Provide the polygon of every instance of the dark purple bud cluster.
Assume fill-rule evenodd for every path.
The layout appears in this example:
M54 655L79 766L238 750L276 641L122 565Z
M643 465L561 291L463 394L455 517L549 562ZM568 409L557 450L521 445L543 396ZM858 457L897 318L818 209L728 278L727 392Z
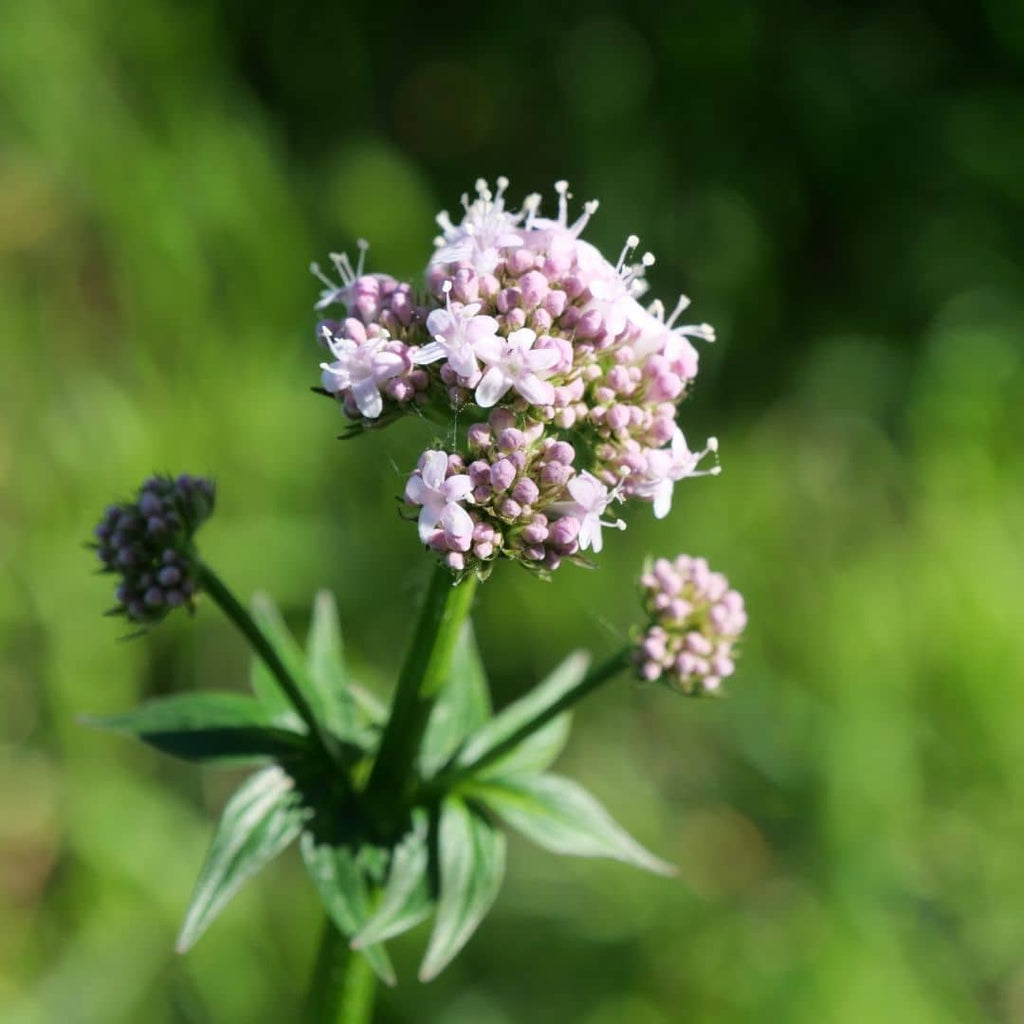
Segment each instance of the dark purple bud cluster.
M186 606L191 609L197 592L196 567L192 538L199 526L213 514L215 500L215 485L210 479L181 474L178 478L154 476L144 482L133 501L109 506L94 532L94 547L105 572L116 573L122 578L116 589L117 606L111 611L141 625L151 625L160 621L174 608Z

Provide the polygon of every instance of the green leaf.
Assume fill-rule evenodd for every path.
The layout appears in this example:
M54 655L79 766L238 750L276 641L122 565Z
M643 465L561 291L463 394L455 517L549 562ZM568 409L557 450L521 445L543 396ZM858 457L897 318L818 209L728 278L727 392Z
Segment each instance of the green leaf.
M449 796L441 803L439 841L440 892L435 924L419 974L420 981L431 981L455 957L472 935L496 899L504 874L506 845L504 835L481 814L455 796Z
M300 722L292 729L293 719L278 718L258 701L247 695L224 692L192 692L150 701L131 711L116 715L82 719L86 724L135 735L148 744L166 753L192 761L250 758L293 758L308 750L305 728Z
M517 777L521 775L534 775L545 770L555 761L566 745L572 727L572 713L567 711L552 719L539 729L529 735L507 753L481 768L475 777L481 779Z
M273 600L265 593L257 593L251 600L251 611L253 620L290 669L294 667L297 653L304 678L305 674L304 660L294 641L281 619ZM296 721L301 721L273 675L261 658L253 656L250 667L250 684L258 700L277 714L293 716ZM296 648L286 658L283 649ZM303 686L304 693L309 687Z
M395 847L382 900L377 910L352 940L352 948L357 949L392 938L414 927L429 916L433 908L428 879L429 850L428 843L429 830L427 816L422 810L414 811L413 827L409 834Z
M184 952L194 944L243 883L290 844L300 832L308 811L300 805L291 778L275 765L249 777L229 800L218 823L177 942L178 952Z
M431 714L420 750L420 771L428 779L447 763L465 738L488 720L491 708L486 675L468 618L462 628L453 651L450 677L443 686Z
M366 738L351 728L344 731L346 724L354 721L354 711L351 699L344 689L336 690L332 684L338 679L337 671L322 682L315 678L306 655L290 632L273 600L267 594L257 593L252 600L253 619L277 654L304 695L317 718L341 739L359 743ZM276 681L266 667L261 664L253 669L252 682L258 697L274 708L289 706ZM328 649L330 624L324 621L332 613L331 609L321 607L319 624L314 627L321 632L316 643ZM317 657L321 668L328 654L321 650Z
M355 851L349 845L320 842L307 830L302 836L300 844L303 860L328 914L343 934L351 938L363 927L370 915L371 905L370 890ZM385 948L380 945L368 945L360 950L380 979L389 986L395 985L395 973Z
M615 822L599 802L581 786L569 779L552 774L538 776L467 783L463 792L479 800L512 827L541 847L558 854L586 857L609 857L658 874L673 875L675 868L646 850Z
M455 764L461 767L470 766L501 745L539 715L553 706L582 680L591 661L587 652L577 651L570 655L543 681L523 697L509 705L479 729L467 742L459 754ZM553 729L547 740L553 741L559 733Z
M342 738L352 738L358 731L356 707L348 690L347 674L344 663L342 640L335 599L329 590L321 590L316 594L307 644L307 656L309 675L313 688L318 694L326 716L325 723L330 731Z

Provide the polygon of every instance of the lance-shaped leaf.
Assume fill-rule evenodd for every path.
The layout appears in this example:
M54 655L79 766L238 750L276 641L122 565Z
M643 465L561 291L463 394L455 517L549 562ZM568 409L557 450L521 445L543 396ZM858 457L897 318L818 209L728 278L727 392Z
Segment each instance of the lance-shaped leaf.
M101 728L133 734L148 744L168 754L193 761L274 757L283 760L299 756L309 748L304 725L288 715L279 717L249 695L212 691L186 693L150 701L131 711L111 716L83 718L84 723Z
M504 835L486 818L456 796L448 796L441 805L438 844L440 880L440 891L434 927L419 974L420 981L431 981L455 957L476 930L496 898L504 875L506 844Z
M304 862L329 916L344 935L352 937L366 924L371 912L371 898L370 889L355 850L349 845L318 841L312 832L303 832L300 846ZM385 948L380 945L368 945L360 950L380 979L389 986L395 985L395 973Z
M570 655L543 681L523 697L509 705L472 735L458 755L456 764L461 767L470 766L487 757L511 739L532 721L555 705L584 678L591 659L586 652L578 651ZM560 731L564 726L552 728L545 741L555 757L558 752L556 740L561 735ZM536 750L532 759L542 761L537 755Z
M413 829L394 849L386 885L381 902L373 915L353 938L352 947L358 949L389 939L411 929L429 916L433 909L434 904L430 891L428 876L429 857L427 816L421 809L414 812Z
M566 745L572 727L572 713L567 711L552 719L513 747L508 752L482 767L474 776L479 779L512 778L522 775L534 775L545 770L555 761Z
M450 677L444 685L432 710L420 752L420 768L424 776L429 777L445 765L468 735L483 725L489 718L491 707L486 675L468 618L461 629L453 654Z
M184 952L192 946L244 882L287 847L298 835L308 811L302 807L289 775L275 766L258 772L245 781L228 802L218 823L177 942L178 952Z
M668 875L675 874L675 868L646 850L613 820L601 804L579 784L561 776L547 774L538 776L466 783L464 791L482 802L510 826L541 847L557 854L616 859L651 872Z
M318 600L310 635L317 648L315 660L317 671L312 670L314 659L312 651L308 657L290 632L273 600L266 594L260 593L254 596L252 603L253 619L304 695L317 718L341 739L356 743L363 739L352 726L355 719L355 712L351 696L343 686L344 671L340 663L340 635L335 622L332 627L333 600L328 604ZM251 681L258 698L274 709L291 709L271 672L258 660L253 664ZM336 637L338 664L331 670L326 669Z
M316 594L307 642L307 659L310 678L314 688L320 695L326 718L325 723L330 731L342 738L352 737L358 730L357 709L348 690L348 681L343 654L342 638L335 599L329 590L323 589Z

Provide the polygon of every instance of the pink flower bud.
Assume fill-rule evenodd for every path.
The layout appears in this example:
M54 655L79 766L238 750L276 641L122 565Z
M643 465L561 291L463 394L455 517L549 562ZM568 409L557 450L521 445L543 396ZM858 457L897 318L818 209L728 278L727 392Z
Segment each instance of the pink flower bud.
M525 446L526 440L524 433L520 430L515 428L508 428L500 432L497 443L500 451L507 452L512 452Z
M550 528L548 539L555 546L559 548L567 547L575 543L578 536L581 524L574 516L565 516L555 521Z
M518 502L523 505L533 505L537 500L539 496L539 490L535 482L528 478L523 478L517 482L512 492L512 497Z
M542 308L555 320L562 316L567 306L567 296L565 292L559 289L548 291L543 300L542 304Z
M467 440L470 447L476 449L483 449L489 447L492 441L492 435L490 430L486 424L480 423L476 423L469 427L467 434Z
M509 488L517 475L517 468L510 460L504 458L493 464L490 473L491 484L494 490L499 493L503 492Z
M523 275L519 282L519 287L523 303L528 308L533 308L542 303L548 293L548 281L539 271L534 270Z
M518 249L508 256L506 262L506 268L511 275L517 277L524 274L534 266L535 258L533 253L527 249Z

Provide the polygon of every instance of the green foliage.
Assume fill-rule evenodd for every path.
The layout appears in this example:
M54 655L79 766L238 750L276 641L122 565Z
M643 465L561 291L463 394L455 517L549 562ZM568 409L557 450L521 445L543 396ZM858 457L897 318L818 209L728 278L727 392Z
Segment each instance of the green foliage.
M223 692L203 692L180 694L149 702L132 711L104 717L84 716L83 723L100 728L132 734L164 753L195 761L275 758L286 761L308 754L310 748L303 728L294 728L294 716L273 714L264 703L246 695Z
M489 820L456 796L449 796L442 802L438 842L439 852L440 891L434 928L419 973L420 981L431 981L458 954L480 924L496 899L504 876L505 860L505 838Z
M275 766L251 776L228 802L218 823L177 941L178 952L190 949L243 883L250 878L298 837L307 814L297 797L292 781L283 770Z
M318 380L308 260L369 237L371 267L416 275L438 208L454 209L477 174L508 173L514 197L566 175L577 197L603 200L586 236L610 252L634 229L655 253L652 296L684 289L719 333L682 415L687 436L720 435L724 475L679 486L671 517L655 523L642 508L606 543L598 572L560 571L549 586L499 570L483 590L476 624L500 708L571 647L611 648L636 616L631 580L645 554L705 553L749 596L751 635L727 700L695 707L622 685L591 704L558 771L585 780L631 829L680 867L676 884L600 861L567 863L519 843L490 922L432 986L403 985L386 995L380 1020L692 1021L986 1021L1021 1018L1024 654L1019 618L1024 498L1024 276L1019 129L1024 18L1018 3L776 7L723 3L573 10L554 29L550 6L451 21L412 10L315 3L262 19L240 0L179 4L36 0L5 5L0 43L0 300L4 367L0 393L0 1019L104 1024L289 1020L323 913L297 858L284 858L238 897L186 959L172 956L173 935L226 783L73 724L81 712L117 708L239 675L238 642L209 612L126 644L113 624L90 617L110 599L79 546L105 501L156 468L215 473L223 499L203 551L242 594L266 587L298 623L316 586L330 585L343 607L349 661L372 700L397 668L424 558L411 528L388 510L433 429L413 422L348 443L333 442L345 420L305 388ZM550 120L542 153L530 140L536 110ZM413 936L393 947L400 974L417 944Z
M575 782L552 773L531 777L508 779L492 779L486 782L465 784L462 791L479 801L527 838L553 853L586 857L609 857L661 875L676 874L674 868L647 851L618 826L595 798Z

